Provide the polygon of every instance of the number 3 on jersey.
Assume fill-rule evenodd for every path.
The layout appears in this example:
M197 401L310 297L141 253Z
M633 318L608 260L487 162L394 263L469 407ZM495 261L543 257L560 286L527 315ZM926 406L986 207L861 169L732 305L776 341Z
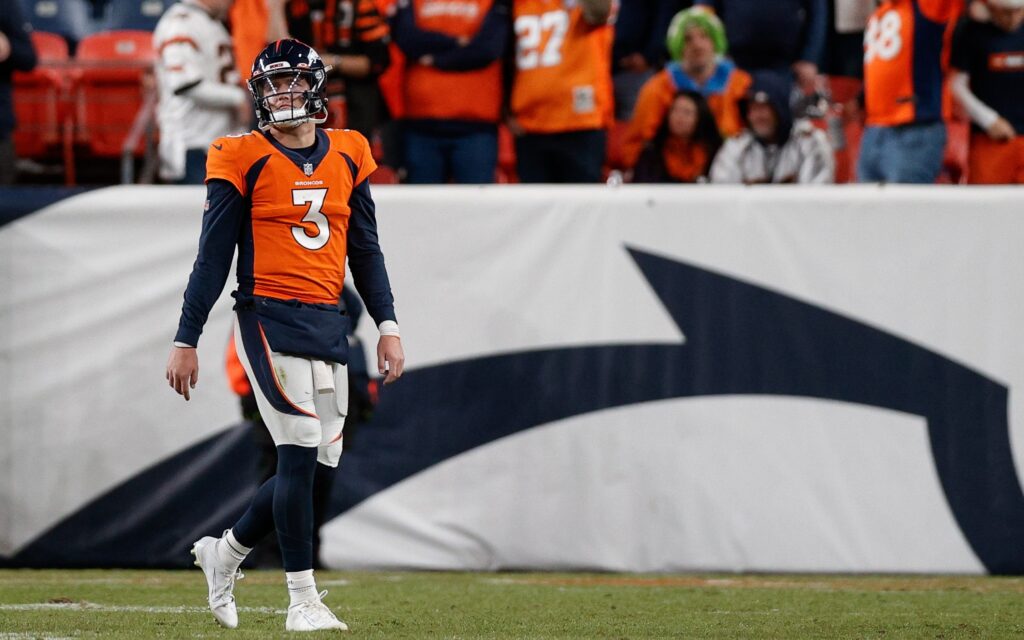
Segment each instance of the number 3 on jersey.
M307 205L307 212L301 221L315 224L318 232L314 235L309 235L305 227L297 225L291 227L293 237L300 246L313 251L323 248L327 243L330 237L330 229L328 219L322 211L328 189L301 189L292 191L294 205Z
M562 62L561 48L569 27L569 16L565 10L556 10L537 15L523 15L515 20L514 27L517 38L517 66L521 71L542 67L556 66ZM544 41L544 35L547 35L546 45Z

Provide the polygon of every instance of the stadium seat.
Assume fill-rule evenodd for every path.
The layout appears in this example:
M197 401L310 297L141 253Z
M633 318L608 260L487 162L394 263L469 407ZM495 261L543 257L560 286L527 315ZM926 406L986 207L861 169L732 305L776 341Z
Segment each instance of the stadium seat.
M120 30L142 30L151 31L155 29L157 23L164 12L173 2L173 0L107 0L102 8L102 17L100 21L103 31Z
M23 13L35 31L40 31L58 34L69 41L71 51L74 51L75 44L87 35L95 31L96 27L91 15L92 8L87 0L22 0Z
M66 87L61 69L56 66L67 62L69 57L67 42L58 34L36 31L30 34L39 59L38 67L29 72L14 72L12 77L15 115L18 124L13 137L18 157L39 158L48 155L58 147L61 140L64 113L63 104Z
M150 79L155 55L152 45L152 33L140 30L124 30L100 33L88 36L80 42L76 58L79 67L74 81L75 141L86 146L91 154L103 157L120 157L125 139L132 127L148 93L152 91ZM133 153L140 157L144 152L144 142L141 138Z

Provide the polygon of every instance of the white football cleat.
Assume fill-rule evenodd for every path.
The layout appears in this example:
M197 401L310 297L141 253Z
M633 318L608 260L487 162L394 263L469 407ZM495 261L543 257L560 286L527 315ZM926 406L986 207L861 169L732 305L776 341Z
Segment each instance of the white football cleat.
M203 569L208 585L208 602L214 617L221 626L228 628L236 628L238 624L237 612L233 592L235 581L244 577L240 570L229 572L222 565L217 552L216 545L219 539L207 536L195 542L191 552L195 559L194 564Z
M322 598L326 595L328 591L321 591L315 599L289 606L286 623L286 631L309 631L328 630L349 631L347 624L337 618L333 612L322 602Z

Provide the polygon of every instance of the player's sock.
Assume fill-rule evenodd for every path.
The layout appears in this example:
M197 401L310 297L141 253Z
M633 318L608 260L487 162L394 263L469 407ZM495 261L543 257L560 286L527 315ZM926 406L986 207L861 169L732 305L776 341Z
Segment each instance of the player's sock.
M232 531L239 546L251 548L257 544L274 529L273 501L276 484L276 475L265 481L257 491L251 502L249 507L234 526Z
M304 602L318 599L318 593L316 587L312 569L294 572L286 572L286 580L288 588L291 606Z
M299 572L312 569L313 506L312 493L314 475L317 462L317 448L292 445L280 445L278 449L278 464L273 499L273 518L281 551L285 572Z
M232 530L228 529L225 534L217 543L216 548L219 560L229 572L233 573L245 558L253 549L241 544L237 539Z

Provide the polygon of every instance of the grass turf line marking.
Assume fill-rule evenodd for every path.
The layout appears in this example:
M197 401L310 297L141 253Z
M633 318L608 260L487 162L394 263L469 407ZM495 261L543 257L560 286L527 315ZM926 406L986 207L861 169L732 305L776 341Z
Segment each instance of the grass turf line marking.
M108 613L156 613L160 614L171 613L209 613L209 607L185 606L169 607L143 606L105 605L87 602L76 602L62 603L44 603L4 604L0 605L0 611L82 611ZM274 614L287 614L287 610L270 607L237 607L238 612L249 613ZM4 636L0 635L0 640L5 640Z

